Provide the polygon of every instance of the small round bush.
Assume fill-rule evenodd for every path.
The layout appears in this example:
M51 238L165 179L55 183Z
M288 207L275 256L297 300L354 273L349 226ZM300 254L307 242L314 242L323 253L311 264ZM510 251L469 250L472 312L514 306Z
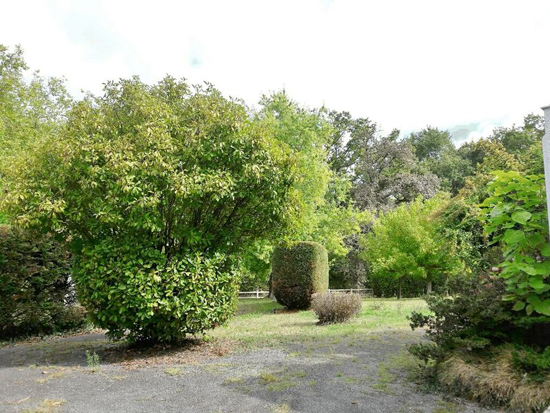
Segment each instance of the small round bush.
M315 294L312 299L312 309L319 319L320 324L331 323L340 323L348 320L357 315L361 309L362 301L360 294L346 294L325 292L320 294Z
M71 305L72 289L70 279L70 256L64 248L50 237L21 230L5 225L0 225L0 339L7 339L36 334L43 335L79 327L85 324L85 316L81 310Z
M320 244L313 242L298 242L290 246L278 246L274 251L272 259L273 291L278 302L290 309L297 309L301 310L310 308L313 294L328 291L328 257L326 249Z
M110 338L119 339L126 334L130 341L170 342L184 338L188 334L194 334L203 332L225 322L233 312L236 302L238 278L229 259L219 253L208 256L198 253L168 257L159 250L134 243L123 243L112 240L106 240L91 247L85 247L75 260L74 275L79 300L88 310L95 325L109 330Z

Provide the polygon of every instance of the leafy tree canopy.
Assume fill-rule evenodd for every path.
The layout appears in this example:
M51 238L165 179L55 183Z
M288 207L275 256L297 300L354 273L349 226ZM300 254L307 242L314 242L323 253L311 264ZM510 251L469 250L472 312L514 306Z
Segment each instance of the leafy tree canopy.
M416 279L422 279L426 281L428 292L431 288L431 282L436 276L453 274L460 269L462 265L455 257L453 253L454 246L438 234L436 225L434 225L434 214L447 200L440 196L425 201L420 198L409 204L402 205L393 210L382 213L374 223L371 232L367 234L362 243L364 249L362 256L369 264L372 276L377 277L389 278L400 284L405 278Z
M6 157L23 148L29 143L50 133L58 127L73 102L66 90L63 79L42 77L38 72L34 72L30 81L25 80L25 75L28 69L23 56L23 50L17 45L12 52L7 47L0 44L0 145L2 149L0 160L6 169Z
M138 78L107 83L103 97L90 96L75 106L62 133L39 149L33 159L22 159L7 197L7 203L21 224L40 225L71 238L76 243L86 243L107 237L149 239L152 245L169 255L190 249L206 251L232 250L247 241L273 231L280 231L292 209L289 192L295 179L295 160L290 149L279 146L264 126L250 120L243 106L237 102L225 99L211 86L192 89L186 83L168 77L155 86L144 85Z

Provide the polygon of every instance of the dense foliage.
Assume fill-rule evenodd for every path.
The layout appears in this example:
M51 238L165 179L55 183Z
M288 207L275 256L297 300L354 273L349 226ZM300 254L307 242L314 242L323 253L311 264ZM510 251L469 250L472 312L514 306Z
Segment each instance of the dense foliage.
M525 176L517 172L494 172L496 178L488 186L490 196L481 204L484 209L486 222L485 229L487 234L491 236L493 243L502 243L505 262L501 263L502 271L501 275L506 281L508 294L506 299L515 302L513 309L517 311L525 310L528 315L534 312L540 314L550 316L550 247L548 240L548 226L544 180L544 175L533 175Z
M205 280L219 279L227 300L234 296L227 280L229 256L258 238L282 231L294 212L291 189L295 178L292 150L274 141L265 126L251 120L241 103L223 98L213 87L192 89L187 84L168 77L155 86L145 85L136 78L107 84L102 97L90 96L75 105L62 132L37 150L34 157L22 158L17 169L12 169L5 204L17 223L54 232L70 241L78 264L75 273L79 297L94 313L94 317L100 326L111 329L115 337L122 330L113 323L121 315L114 315L110 295L118 296L132 277L137 277L137 290L158 282L155 292L138 294L133 299L142 301L139 305L127 308L123 325L136 337L169 340L194 332L199 332L225 320L230 313L230 305L216 306L222 299L198 290L191 292L174 286L185 285L186 281L173 281L174 277L188 278L190 273ZM171 310L170 324L154 316L154 312ZM186 314L190 301L204 309L188 318ZM205 260L208 271L195 271L201 266L194 260ZM114 277L123 266L125 273L123 278ZM134 312L148 307L151 313Z
M436 381L450 390L489 405L496 405L523 411L543 411L550 401L547 384L550 379L550 358L547 349L550 343L550 333L548 267L549 247L544 179L542 175L531 175L509 169L522 169L516 157L507 153L500 142L477 144L478 149L489 149L478 164L476 175L470 179L452 209L445 211L444 220L456 225L455 234L469 234L471 245L479 251L478 255L466 252L463 256L476 259L467 261L471 268L481 272L491 269L493 275L466 276L454 279L449 287L451 295L437 295L428 298L431 315L413 313L411 319L413 328L428 326L428 335L434 343L413 345L410 350L428 365L427 370ZM477 210L483 229L482 234L473 219ZM497 166L508 166L507 171L489 172Z
M0 148L0 186L3 177L3 173L12 166L12 157L34 144L41 141L57 132L64 119L66 111L72 106L72 99L65 89L64 80L56 78L47 78L40 76L38 72L34 72L28 81L28 67L24 60L22 48L16 46L12 52L5 46L0 44Z
M123 244L111 239L105 239L93 245L86 245L76 258L76 262L73 270L79 293L79 300L87 308L94 323L109 330L109 335L116 339L123 337L125 330L129 331L128 339L135 341L174 341L188 333L193 334L207 330L224 323L233 312L239 279L233 263L221 254L206 255L199 253L170 257L144 243Z
M370 278L375 294L388 293L388 287L400 298L403 294L403 284L407 285L410 292L417 295L422 293L418 286L423 284L427 293L431 293L433 282L443 286L446 278L460 270L461 264L453 252L455 246L440 235L432 217L436 210L441 207L445 199L435 198L425 201L420 198L409 204L400 206L393 210L382 213L374 223L371 231L367 235L363 243L364 249L363 256L370 265Z
M527 316L511 310L512 303L502 299L506 294L506 286L503 278L497 275L478 275L469 277L456 278L452 282L453 295L433 295L427 298L430 315L413 312L410 317L412 329L427 327L427 334L433 343L419 343L411 346L409 351L425 363L426 378L433 380L448 391L488 404L526 411L542 412L550 401L550 395L545 384L550 377L550 364L547 349L550 342L550 318L543 316Z
M322 245L312 242L298 242L288 246L280 245L275 248L272 261L273 283L273 291L278 302L290 309L306 309L310 307L313 294L325 292L328 288L329 269L327 251Z
M322 322L343 321L360 309L359 297L326 294L329 264L331 288L371 287L378 296L418 296L428 292L429 314L412 314L413 328L426 327L432 343L412 347L412 351L429 365L440 383L476 399L507 406L527 406L537 412L550 402L550 390L543 391L550 376L550 266L541 145L542 117L528 114L521 125L496 128L489 137L457 146L456 135L430 126L404 137L397 129L386 133L372 119L352 117L348 112L305 108L280 91L263 97L254 111L238 100L228 99L210 85L194 87L168 76L156 85L146 85L137 78L106 83L103 96L89 95L75 103L65 90L63 80L28 74L21 49L0 48L0 222L10 222L0 241L0 334L4 337L57 331L83 322L66 304L70 296L69 271L75 282L79 300L88 308L91 319L117 339L127 334L131 340L170 341L201 332L225 322L232 313L237 289L266 288L271 283L277 299L288 308L308 308L315 293L313 307ZM70 269L66 249L70 247L73 256Z
M294 102L283 91L262 97L255 119L268 129L276 141L292 149L296 160L297 179L294 183L292 190L296 198L296 210L285 232L281 236L260 240L247 250L245 257L243 288L267 287L271 268L270 259L274 246L281 242L309 241L318 242L327 248L332 261L345 257L350 251L346 238L360 232L362 225L370 220L371 214L367 211L359 211L350 196L351 182L347 176L331 169L328 148L330 140L334 132L334 126L324 110L307 109Z
M81 310L73 306L74 294L70 280L70 257L66 250L51 237L19 230L2 224L0 231L0 339L7 339L34 334L48 334L82 326L85 322L85 316Z
M424 351L422 358L426 360L430 358L437 359L437 355L458 347L466 347L471 350L485 347L492 343L504 340L511 329L512 314L509 310L511 306L502 300L505 290L504 280L496 276L476 275L467 277L462 277L451 280L453 295L435 294L426 298L431 314L427 315L421 313L413 312L410 317L412 329L428 326L427 335L438 347L422 344L413 346L414 351L419 353ZM428 351L434 350L433 354Z
M313 295L311 308L318 318L320 324L341 323L349 320L358 314L361 309L362 301L360 294L345 294L326 292Z

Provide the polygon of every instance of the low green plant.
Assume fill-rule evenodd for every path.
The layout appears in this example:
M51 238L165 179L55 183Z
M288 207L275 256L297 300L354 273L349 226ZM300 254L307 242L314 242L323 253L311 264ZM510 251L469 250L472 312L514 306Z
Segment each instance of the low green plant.
M164 370L165 374L169 375L170 376L177 376L182 374L183 373L181 369L179 368L172 367Z
M100 366L99 365L100 363L98 354L94 351L95 352L91 352L87 349L85 353L86 354L87 366L90 368L95 369Z
M425 362L432 360L440 360L446 351L456 348L465 348L469 350L482 349L492 344L506 340L514 327L513 322L514 316L510 310L510 305L501 299L505 293L505 283L500 277L485 275L467 276L454 279L450 283L450 287L454 292L452 296L444 294L434 294L426 298L431 313L427 314L414 311L408 317L412 330L427 327L427 335L433 343L421 343L410 346L411 352Z
M428 296L427 301L431 314L413 312L409 318L412 328L427 327L427 334L432 343L418 343L409 347L409 351L421 361L423 366L418 376L430 388L441 388L490 405L504 406L521 411L539 411L550 402L550 392L547 384L550 377L550 350L548 338L548 316L533 317L512 311L512 303L502 299L507 293L506 281L500 276L480 275L460 278L453 281L451 296L443 294Z
M514 363L520 371L524 372L529 379L538 382L543 382L549 379L550 373L550 347L545 347L544 349L537 351L532 347L528 346L518 346L512 354Z

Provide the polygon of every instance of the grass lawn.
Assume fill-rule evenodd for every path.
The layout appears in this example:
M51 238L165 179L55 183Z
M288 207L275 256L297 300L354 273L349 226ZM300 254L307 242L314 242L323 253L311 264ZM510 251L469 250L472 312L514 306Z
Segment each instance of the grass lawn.
M276 346L280 344L296 342L305 343L311 343L321 341L337 341L343 338L386 329L405 329L410 331L409 322L406 317L413 311L428 312L426 302L421 299L383 299L365 298L359 316L344 324L317 325L317 319L312 311L286 312L276 312L284 308L270 299L239 299L236 316L227 325L216 329L211 332L212 337L216 339L236 341L245 347L268 346Z

